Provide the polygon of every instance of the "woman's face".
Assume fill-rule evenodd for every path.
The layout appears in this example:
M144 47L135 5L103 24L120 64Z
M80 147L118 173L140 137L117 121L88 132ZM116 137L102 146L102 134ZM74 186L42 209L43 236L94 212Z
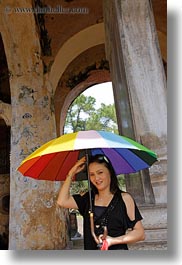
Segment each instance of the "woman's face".
M110 184L111 180L110 176L110 172L107 167L106 167L104 163L100 163L94 162L89 165L89 173L90 179L92 183L97 189L98 191L102 191L102 190L110 188Z

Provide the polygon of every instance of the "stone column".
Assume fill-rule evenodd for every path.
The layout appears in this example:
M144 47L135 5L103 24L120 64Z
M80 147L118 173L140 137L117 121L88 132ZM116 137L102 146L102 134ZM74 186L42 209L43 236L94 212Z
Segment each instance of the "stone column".
M106 34L106 51L108 59L110 63L113 87L116 103L116 107L120 132L133 138L150 148L156 152L160 161L151 167L150 172L150 176L154 191L156 203L165 203L167 200L166 188L167 162L167 114L166 91L166 80L155 25L151 4L149 0L138 1L138 0L127 1L121 0L111 1L105 0L104 2L104 18ZM143 183L143 195L146 200L150 201L150 197L145 197L149 190L151 190L149 178L145 171L145 177L149 179ZM142 187L139 184L139 189Z
M10 159L11 163L10 178L10 213L9 236L9 249L17 250L22 249L60 249L65 248L68 240L67 223L67 216L65 211L57 207L56 202L56 195L59 188L59 183L34 180L30 178L22 176L17 170L20 162L42 144L56 136L54 113L52 111L51 89L46 77L43 73L43 67L39 38L36 27L33 13L16 13L13 8L15 4L14 1L7 1L6 5L1 4L1 8L6 8L7 4L10 12L4 12L1 17L1 29L8 65L10 76L11 102L12 109L11 132L11 152ZM31 7L31 1L22 1L20 6L16 0L16 7Z

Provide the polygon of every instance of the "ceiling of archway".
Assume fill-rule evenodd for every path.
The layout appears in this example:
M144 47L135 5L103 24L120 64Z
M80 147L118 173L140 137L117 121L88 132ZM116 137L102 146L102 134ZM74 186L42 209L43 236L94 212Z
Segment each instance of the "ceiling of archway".
M103 0L61 0L34 0L34 3L40 6L59 7L62 13L54 13L40 14L37 18L39 21L40 38L45 66L45 72L49 72L57 54L64 43L81 31L96 24L103 22L102 4ZM104 51L104 45L99 45L84 51L72 61L72 63L68 65L61 78L58 85L62 82L66 82L67 78L71 83L74 84L74 79L80 72L87 71L88 67L92 67L100 61L105 58ZM164 61L166 60L167 15L167 0L152 0L152 3L157 30ZM64 13L64 8L83 8L83 12L80 14L72 14ZM0 86L0 95L5 95L6 99L10 91L8 85L4 86ZM7 66L4 62L7 61L3 59L1 62L1 70L3 73L3 69L7 70ZM7 79L9 78L7 74Z
M51 41L51 51L53 58L57 54L61 46L71 37L80 31L92 25L102 22L103 20L102 4L103 0L67 0L61 1L57 0L51 1L53 0L46 0L42 1L36 1L41 2L46 6L53 7L59 7L62 13L58 14L45 14L44 17L45 23L45 27L48 33L48 37ZM155 19L157 30L161 33L165 35L167 34L167 0L152 0L152 4L154 12ZM89 13L85 13L77 14L64 14L64 8L81 8L86 9Z

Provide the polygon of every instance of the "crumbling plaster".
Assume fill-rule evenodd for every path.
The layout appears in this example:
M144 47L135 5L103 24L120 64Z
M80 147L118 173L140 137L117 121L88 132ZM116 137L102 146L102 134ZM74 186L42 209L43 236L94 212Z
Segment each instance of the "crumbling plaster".
M42 144L56 136L55 120L52 105L52 89L47 78L43 73L43 65L39 41L39 37L36 26L33 13L28 13L18 14L13 12L11 13L2 13L0 24L8 66L10 73L11 106L12 110L11 129L11 154L10 158L11 162L10 177L10 208L9 241L9 249L60 249L65 248L68 240L67 211L58 208L54 195L57 194L60 184L56 184L51 182L39 181L24 177L16 170L23 159ZM21 6L31 6L31 1L21 1ZM10 1L6 5L16 6L17 3ZM51 223L54 222L54 227Z

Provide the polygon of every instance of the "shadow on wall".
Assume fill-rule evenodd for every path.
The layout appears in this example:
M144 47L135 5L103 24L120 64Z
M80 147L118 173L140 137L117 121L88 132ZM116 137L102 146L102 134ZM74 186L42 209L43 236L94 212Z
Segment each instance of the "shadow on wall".
M2 234L0 234L0 250L8 250L8 236L5 232Z
M4 194L4 195L0 197L0 218L3 217L2 220L3 220L0 224L0 250L8 250L9 240L9 228L8 230L9 224L9 194Z

